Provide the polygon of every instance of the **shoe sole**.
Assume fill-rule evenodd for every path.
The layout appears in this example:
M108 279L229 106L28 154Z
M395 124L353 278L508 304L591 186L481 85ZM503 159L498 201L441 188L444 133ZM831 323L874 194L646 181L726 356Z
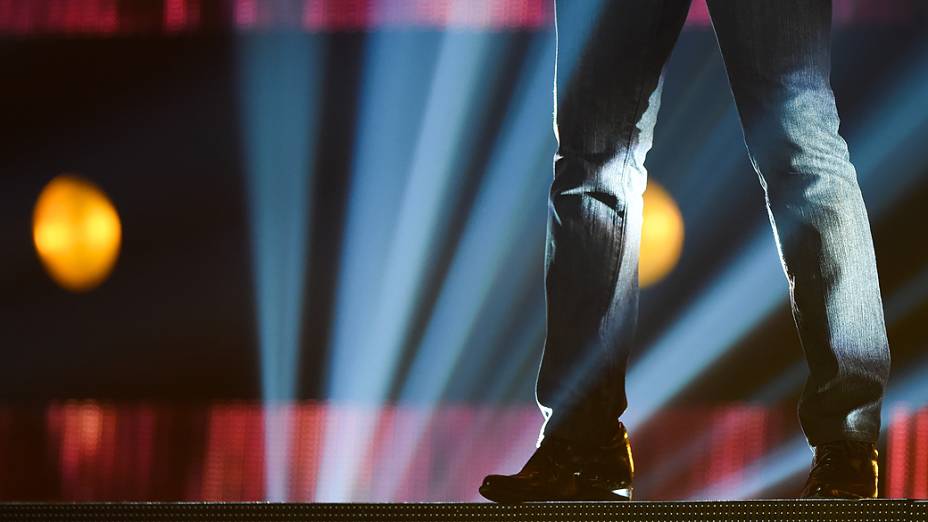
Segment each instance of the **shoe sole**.
M864 500L876 498L877 497L867 497L852 493L844 491L836 491L839 495L835 496L817 495L813 495L804 498L814 500L826 500L830 499L837 500Z
M632 497L633 488L629 487L612 491L593 489L589 489L579 492L576 496L554 497L543 498L541 497L527 497L524 492L501 490L497 489L493 490L481 486L478 490L483 497L493 502L511 504L511 503L534 502L579 501L593 501L626 502L630 501Z

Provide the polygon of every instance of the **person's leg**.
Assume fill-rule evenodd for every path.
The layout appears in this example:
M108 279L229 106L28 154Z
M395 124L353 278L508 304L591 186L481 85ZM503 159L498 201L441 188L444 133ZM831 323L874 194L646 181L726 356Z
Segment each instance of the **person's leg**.
M488 475L478 490L487 499L503 502L553 500L628 500L631 496L633 466L627 434L617 419L625 407L625 368L637 314L637 264L645 174L643 163L650 145L660 97L661 72L685 19L690 0L606 0L596 15L593 32L579 31L569 24L559 24L555 128L558 144L550 193L546 265L547 336L535 394L546 420L537 449L519 473L511 475ZM571 0L555 4L559 21L573 8L590 6L589 0ZM573 71L568 71L561 52L570 49L583 49Z
M804 431L812 446L838 441L876 442L880 431L880 409L890 362L874 253L867 214L845 141L838 133L839 121L830 82L830 48L831 2L818 0L761 0L743 1L709 0L710 13L725 61L751 158L766 193L768 211L789 285L793 315L811 372L800 403L799 416Z
M690 0L613 0L604 3L593 34L577 34L567 25L558 26L558 49L577 46L585 50L572 73L559 63L556 81L556 126L558 149L554 164L554 179L550 190L548 235L546 251L547 334L536 386L536 398L546 418L542 436L554 436L580 443L598 443L615 434L617 419L626 407L624 379L627 359L637 317L637 269L643 193L646 182L644 159L650 147L659 103L662 70L685 20ZM559 16L572 5L558 2L557 9Z

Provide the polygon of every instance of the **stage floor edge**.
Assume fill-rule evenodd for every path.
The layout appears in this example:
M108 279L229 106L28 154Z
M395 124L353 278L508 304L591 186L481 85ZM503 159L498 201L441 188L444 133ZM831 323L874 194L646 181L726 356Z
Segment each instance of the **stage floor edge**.
M109 521L285 521L289 520L348 521L509 521L631 521L692 522L711 521L718 522L779 521L802 522L845 521L928 522L928 502L899 499L887 500L878 499L857 501L829 500L796 500L637 502L565 502L506 504L477 503L302 503L236 502L90 502L68 503L0 502L0 521L23 521L104 520Z

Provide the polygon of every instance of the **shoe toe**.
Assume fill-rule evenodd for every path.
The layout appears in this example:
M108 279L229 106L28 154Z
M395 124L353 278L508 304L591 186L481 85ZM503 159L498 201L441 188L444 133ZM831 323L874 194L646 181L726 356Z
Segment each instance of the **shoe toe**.
M501 475L487 475L484 479L481 485L481 489L494 489L507 487L510 488L517 482L512 477Z
M506 490L503 486L506 482L507 477L500 475L487 475L483 480L479 490L481 495L488 500L496 502L502 501Z
M511 476L499 475L490 475L485 477L479 489L479 493L489 500L497 502L518 502L530 500L533 495L531 490L526 488L524 483L516 478Z
M485 489L492 489L499 481L499 475L487 475L483 480L479 488L482 494Z

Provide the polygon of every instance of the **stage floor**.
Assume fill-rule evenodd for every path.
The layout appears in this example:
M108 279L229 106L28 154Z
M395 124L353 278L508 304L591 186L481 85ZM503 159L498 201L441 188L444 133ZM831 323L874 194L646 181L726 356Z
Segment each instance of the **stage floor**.
M649 521L674 522L678 521L751 522L807 522L849 521L916 522L928 521L928 502L901 500L830 501L826 500L765 500L761 501L667 502L595 503L588 502L536 503L505 505L484 503L462 504L440 503L373 504L253 503L227 503L197 502L193 503L127 502L103 503L0 503L0 520L23 521L101 520L116 521L263 521L267 520L370 521L548 521Z

